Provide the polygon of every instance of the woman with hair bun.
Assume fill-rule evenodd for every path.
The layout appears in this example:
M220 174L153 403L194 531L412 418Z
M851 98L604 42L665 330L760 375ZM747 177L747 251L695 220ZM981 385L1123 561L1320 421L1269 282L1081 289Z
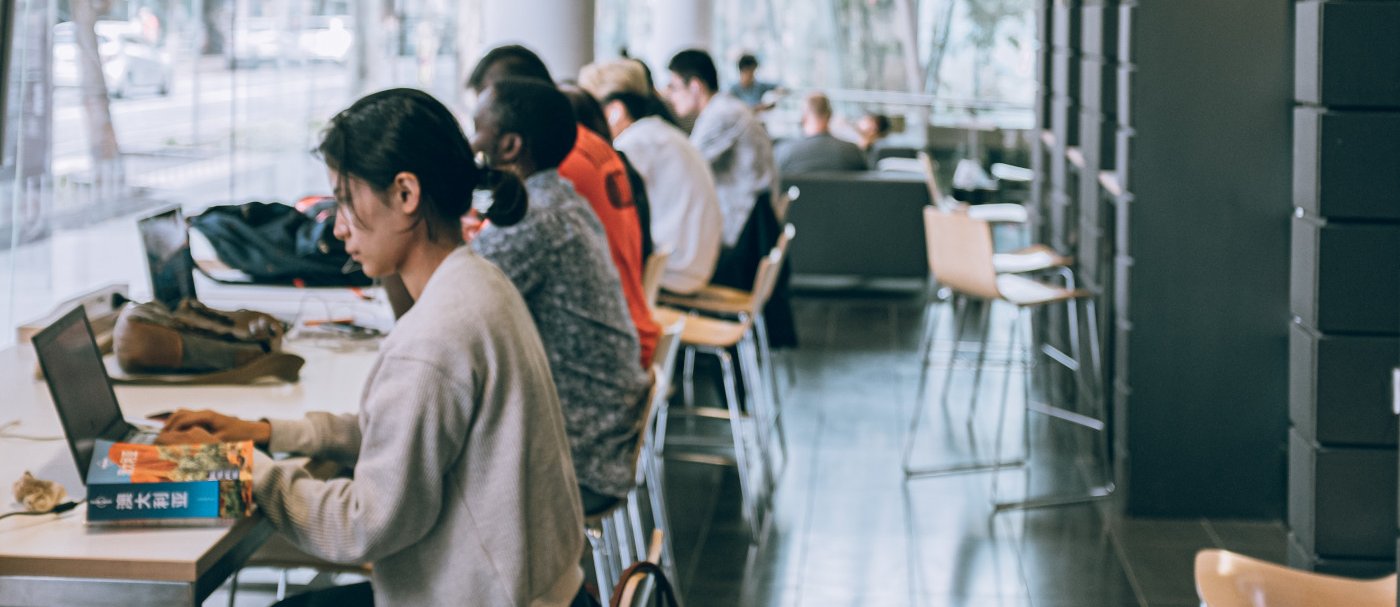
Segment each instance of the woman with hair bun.
M419 90L395 89L369 95L331 119L319 148L339 203L335 233L369 276L399 275L415 303L384 341L364 388L359 414L311 413L301 420L247 421L206 411L179 411L170 417L161 440L170 443L252 440L268 450L328 458L354 467L353 478L315 480L299 464L275 462L259 452L254 465L254 496L261 512L292 544L314 556L336 563L373 564L371 582L290 598L286 604L385 605L587 605L578 559L583 549L581 506L562 415L544 348L524 300L504 273L463 245L459 219L470 207L474 190L491 183L495 201L484 213L491 225L509 226L523 219L527 203L522 183L511 175L474 167L472 150L458 123L441 103Z

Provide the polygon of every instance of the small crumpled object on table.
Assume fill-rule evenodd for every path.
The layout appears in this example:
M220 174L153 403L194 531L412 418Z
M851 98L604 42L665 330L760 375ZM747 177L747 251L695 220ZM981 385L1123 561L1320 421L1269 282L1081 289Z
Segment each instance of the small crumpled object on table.
M15 501L23 505L29 512L49 512L67 499L66 489L60 483L36 478L29 471L25 471L24 475L13 484L13 493Z

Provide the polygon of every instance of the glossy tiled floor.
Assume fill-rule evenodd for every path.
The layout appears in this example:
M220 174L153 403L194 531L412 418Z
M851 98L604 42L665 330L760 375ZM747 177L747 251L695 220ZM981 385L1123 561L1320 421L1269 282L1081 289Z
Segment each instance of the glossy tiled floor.
M1197 605L1191 574L1194 551L1216 545L1277 561L1284 559L1283 529L1277 522L1167 521L1120 520L1109 503L991 516L991 475L965 475L904 482L901 462L910 409L916 401L920 367L916 351L923 310L918 296L904 294L828 295L805 293L795 304L803 347L787 356L797 379L784 393L790 458L776 496L773 524L760 545L751 547L739 517L737 477L729 470L679 462L668 463L672 527L688 607L743 605L803 606L960 605L1063 607L1078 606ZM915 463L968 460L965 404L972 372L959 368L954 371L949 420L934 402L917 441ZM1082 489L1080 475L1055 471L1076 468L1062 453L1071 435L1053 434L1037 419L1032 492ZM978 446L988 452L1005 375L999 368L984 374ZM1025 489L1024 472L1001 472L1002 498ZM1012 410L1019 409L1022 371L1011 375ZM999 316L991 341L1003 340L1007 319ZM930 373L930 394L937 394L944 373Z
M1192 581L1192 559L1199 548L1222 547L1279 562L1285 558L1284 530L1279 523L1200 520L1122 520L1108 503L992 516L990 475L969 475L904 481L901 462L909 414L918 396L919 362L916 351L922 320L921 297L907 293L844 295L805 292L794 303L803 345L785 357L796 379L784 391L790 456L776 493L773 520L760 546L751 545L740 518L738 477L729 469L675 461L667 463L669 511L686 607L789 606L1181 607L1198 605ZM934 401L920 433L915 464L968 460L965 405L972 372L955 367L948 419ZM1073 460L1064 456L1069 433L1050 433L1037 416L1032 489L1036 494L1084 487ZM976 445L988 452L1004 374L991 368L984 376ZM239 591L239 606L267 605L273 598L266 586ZM1003 499L1025 490L1024 473L1007 471L1000 477ZM1011 411L1019 410L1022 372L1016 371L1010 384ZM1008 318L997 315L990 341L1005 341ZM930 396L940 392L945 366L930 374ZM244 582L276 580L268 571L249 571ZM701 364L699 401L706 400L706 368ZM228 596L222 589L205 604L224 605ZM312 573L298 570L292 580L304 582Z

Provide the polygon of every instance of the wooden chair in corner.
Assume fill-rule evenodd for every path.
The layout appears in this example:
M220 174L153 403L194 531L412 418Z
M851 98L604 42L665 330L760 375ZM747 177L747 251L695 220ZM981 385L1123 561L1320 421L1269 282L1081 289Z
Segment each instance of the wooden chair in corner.
M1195 584L1203 607L1310 607L1333 606L1362 607L1394 607L1397 603L1397 578L1395 574L1375 579L1353 579L1298 570L1223 550L1209 549L1197 553L1195 561Z

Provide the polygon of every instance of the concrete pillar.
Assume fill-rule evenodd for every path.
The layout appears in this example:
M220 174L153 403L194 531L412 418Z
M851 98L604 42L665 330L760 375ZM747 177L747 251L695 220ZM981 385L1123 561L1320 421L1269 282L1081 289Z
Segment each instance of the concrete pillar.
M595 0L484 0L482 13L483 51L505 44L520 44L536 52L545 62L555 79L576 78L581 67L594 61Z
M712 26L714 18L714 0L667 0L654 3L651 36L645 57L653 72L659 86L663 86L667 80L666 67L672 56L680 50L696 48L712 52Z

